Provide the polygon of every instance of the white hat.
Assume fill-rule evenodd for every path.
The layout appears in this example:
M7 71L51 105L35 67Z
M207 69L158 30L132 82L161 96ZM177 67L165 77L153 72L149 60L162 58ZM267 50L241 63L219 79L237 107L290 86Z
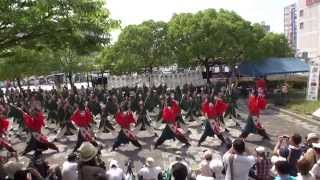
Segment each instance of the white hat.
M320 150L320 143L319 142L317 143L312 143L312 147L317 148L319 148Z
M14 178L14 174L18 171L23 170L25 170L28 164L23 162L19 162L9 161L5 164L4 164L3 168L6 173L7 173L10 178Z
M85 142L81 145L80 150L80 161L85 162L89 161L95 157L97 155L98 151L90 142Z
M113 159L111 160L110 161L109 167L112 168L112 166L119 167L118 161Z
M146 160L145 164L147 165L145 166L149 166L149 167L154 165L154 159L152 157L148 157Z
M257 153L264 153L265 152L265 148L261 146L259 146L255 149Z
M307 136L307 141L312 140L310 139L315 139L319 138L318 134L314 133L309 133Z
M279 161L286 161L287 159L281 156L272 156L271 158L271 162L274 164Z

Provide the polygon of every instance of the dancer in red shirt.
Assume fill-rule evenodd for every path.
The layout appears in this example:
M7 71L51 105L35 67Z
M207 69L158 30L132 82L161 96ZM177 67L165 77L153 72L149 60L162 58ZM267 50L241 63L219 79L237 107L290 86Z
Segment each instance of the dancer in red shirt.
M166 126L161 135L157 140L154 146L155 150L159 145L163 144L164 141L169 139L173 139L177 138L180 141L184 143L188 147L191 145L186 137L184 136L183 131L182 129L178 127L177 120L177 116L179 112L179 108L177 104L169 98L162 111L162 119L164 124L165 122Z
M22 154L23 155L24 155L32 151L32 150L37 151L44 151L48 149L48 148L51 149L55 150L59 153L59 150L57 146L53 143L48 141L48 139L46 135L44 135L41 131L42 129L45 125L45 117L43 113L39 108L39 107L32 106L30 112L30 113L25 112L20 109L23 115L23 121L25 125L25 127L29 130L31 134L31 138Z
M74 153L80 147L82 143L87 141L94 145L94 146L98 146L98 144L95 140L94 136L91 130L90 129L90 124L92 123L93 119L93 117L91 111L82 104L81 102L79 106L70 118L71 122L79 128L78 137L76 145L73 151Z
M141 145L138 141L136 136L131 129L131 124L135 124L136 122L134 118L133 114L130 109L127 111L123 111L122 108L119 108L115 118L117 123L118 123L121 128L121 129L113 145L112 150L113 151L122 144L127 144L130 142L135 146L141 149L142 146Z

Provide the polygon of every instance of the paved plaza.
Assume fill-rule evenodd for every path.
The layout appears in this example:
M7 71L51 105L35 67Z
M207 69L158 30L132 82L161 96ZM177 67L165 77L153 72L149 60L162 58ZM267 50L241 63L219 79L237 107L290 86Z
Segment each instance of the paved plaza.
M102 152L102 158L108 164L109 159L118 159L122 165L130 158L134 161L135 168L139 169L144 161L144 157L152 156L156 161L156 163L165 169L168 168L169 162L174 161L177 156L181 156L187 160L192 166L198 163L204 150L209 149L214 151L217 156L226 150L221 144L220 140L216 138L212 138L208 137L201 147L198 147L197 144L203 130L201 126L201 120L198 120L189 124L189 129L191 133L189 136L192 146L187 148L177 140L175 141L166 141L158 150L153 150L153 145L156 139L154 136L146 131L142 131L137 134L143 147L142 150L137 150L132 144L122 146L115 152L110 151L113 141L117 134L117 131L112 133L105 134L107 133L96 132L97 137L99 142L103 143L105 146ZM250 149L252 149L258 145L262 145L266 147L270 150L274 145L278 135L285 134L290 134L297 132L304 136L305 136L310 132L315 132L320 133L320 127L309 122L303 122L290 116L282 114L270 109L266 109L262 115L262 121L268 132L271 135L272 141L262 141L261 137L257 135L251 135L246 139ZM56 142L61 152L59 153L49 150L44 153L50 163L62 164L66 157L72 150L76 141L76 135L68 136ZM26 144L26 136L23 132L21 139L17 139L13 134L12 138L12 142L15 148L20 152L22 151ZM229 135L231 139L239 136L240 132L240 128L236 128L233 121L226 119L228 127L230 131ZM54 124L48 123L48 128L43 131L48 134L50 141L55 135ZM240 109L240 113L243 119L247 117L245 101L241 101ZM239 120L243 128L245 120ZM156 130L159 135L161 134L161 130ZM28 158L23 157L23 161Z

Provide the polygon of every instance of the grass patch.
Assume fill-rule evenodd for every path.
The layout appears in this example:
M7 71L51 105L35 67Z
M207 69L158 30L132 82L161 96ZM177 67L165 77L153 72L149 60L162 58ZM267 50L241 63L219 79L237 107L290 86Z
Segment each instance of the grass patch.
M303 99L293 99L291 98L289 104L284 108L294 112L305 115L313 115L311 114L319 108L320 108L320 101L307 101Z

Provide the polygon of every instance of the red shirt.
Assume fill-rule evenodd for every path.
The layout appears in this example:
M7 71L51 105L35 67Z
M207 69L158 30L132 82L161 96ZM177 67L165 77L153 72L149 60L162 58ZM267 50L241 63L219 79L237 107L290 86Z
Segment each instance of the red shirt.
M207 113L208 118L215 118L217 115L216 108L215 110L214 106L210 107L209 105L206 111L206 115Z
M221 115L227 110L228 106L228 104L227 104L221 99L217 99L215 103L215 107L217 115Z
M0 134L4 134L7 130L9 126L9 121L8 120L3 118L2 120L0 117Z
M263 97L257 96L250 96L248 102L248 108L251 115L259 117L260 113L261 110L265 109L267 102Z
M131 123L135 123L135 121L132 113L130 112L127 113L123 112L118 112L116 115L115 119L117 123L122 127L120 128L129 129L130 129L130 125Z
M72 122L74 122L77 126L82 127L86 127L91 123L93 119L92 114L88 109L83 110L85 111L80 111L79 109L70 117L72 118L70 118Z
M261 89L266 90L266 83L264 79L260 79L256 80L256 86L257 90L259 88L263 88Z
M33 131L41 133L41 130L44 125L45 127L45 118L43 113L42 112L38 112L35 116L36 117L33 117L28 114L24 112L23 115L24 124L27 126L25 127L27 127Z
M170 108L167 106L168 107L164 107L162 114L162 118L164 123L174 123L176 120L176 115L173 109L174 108Z

